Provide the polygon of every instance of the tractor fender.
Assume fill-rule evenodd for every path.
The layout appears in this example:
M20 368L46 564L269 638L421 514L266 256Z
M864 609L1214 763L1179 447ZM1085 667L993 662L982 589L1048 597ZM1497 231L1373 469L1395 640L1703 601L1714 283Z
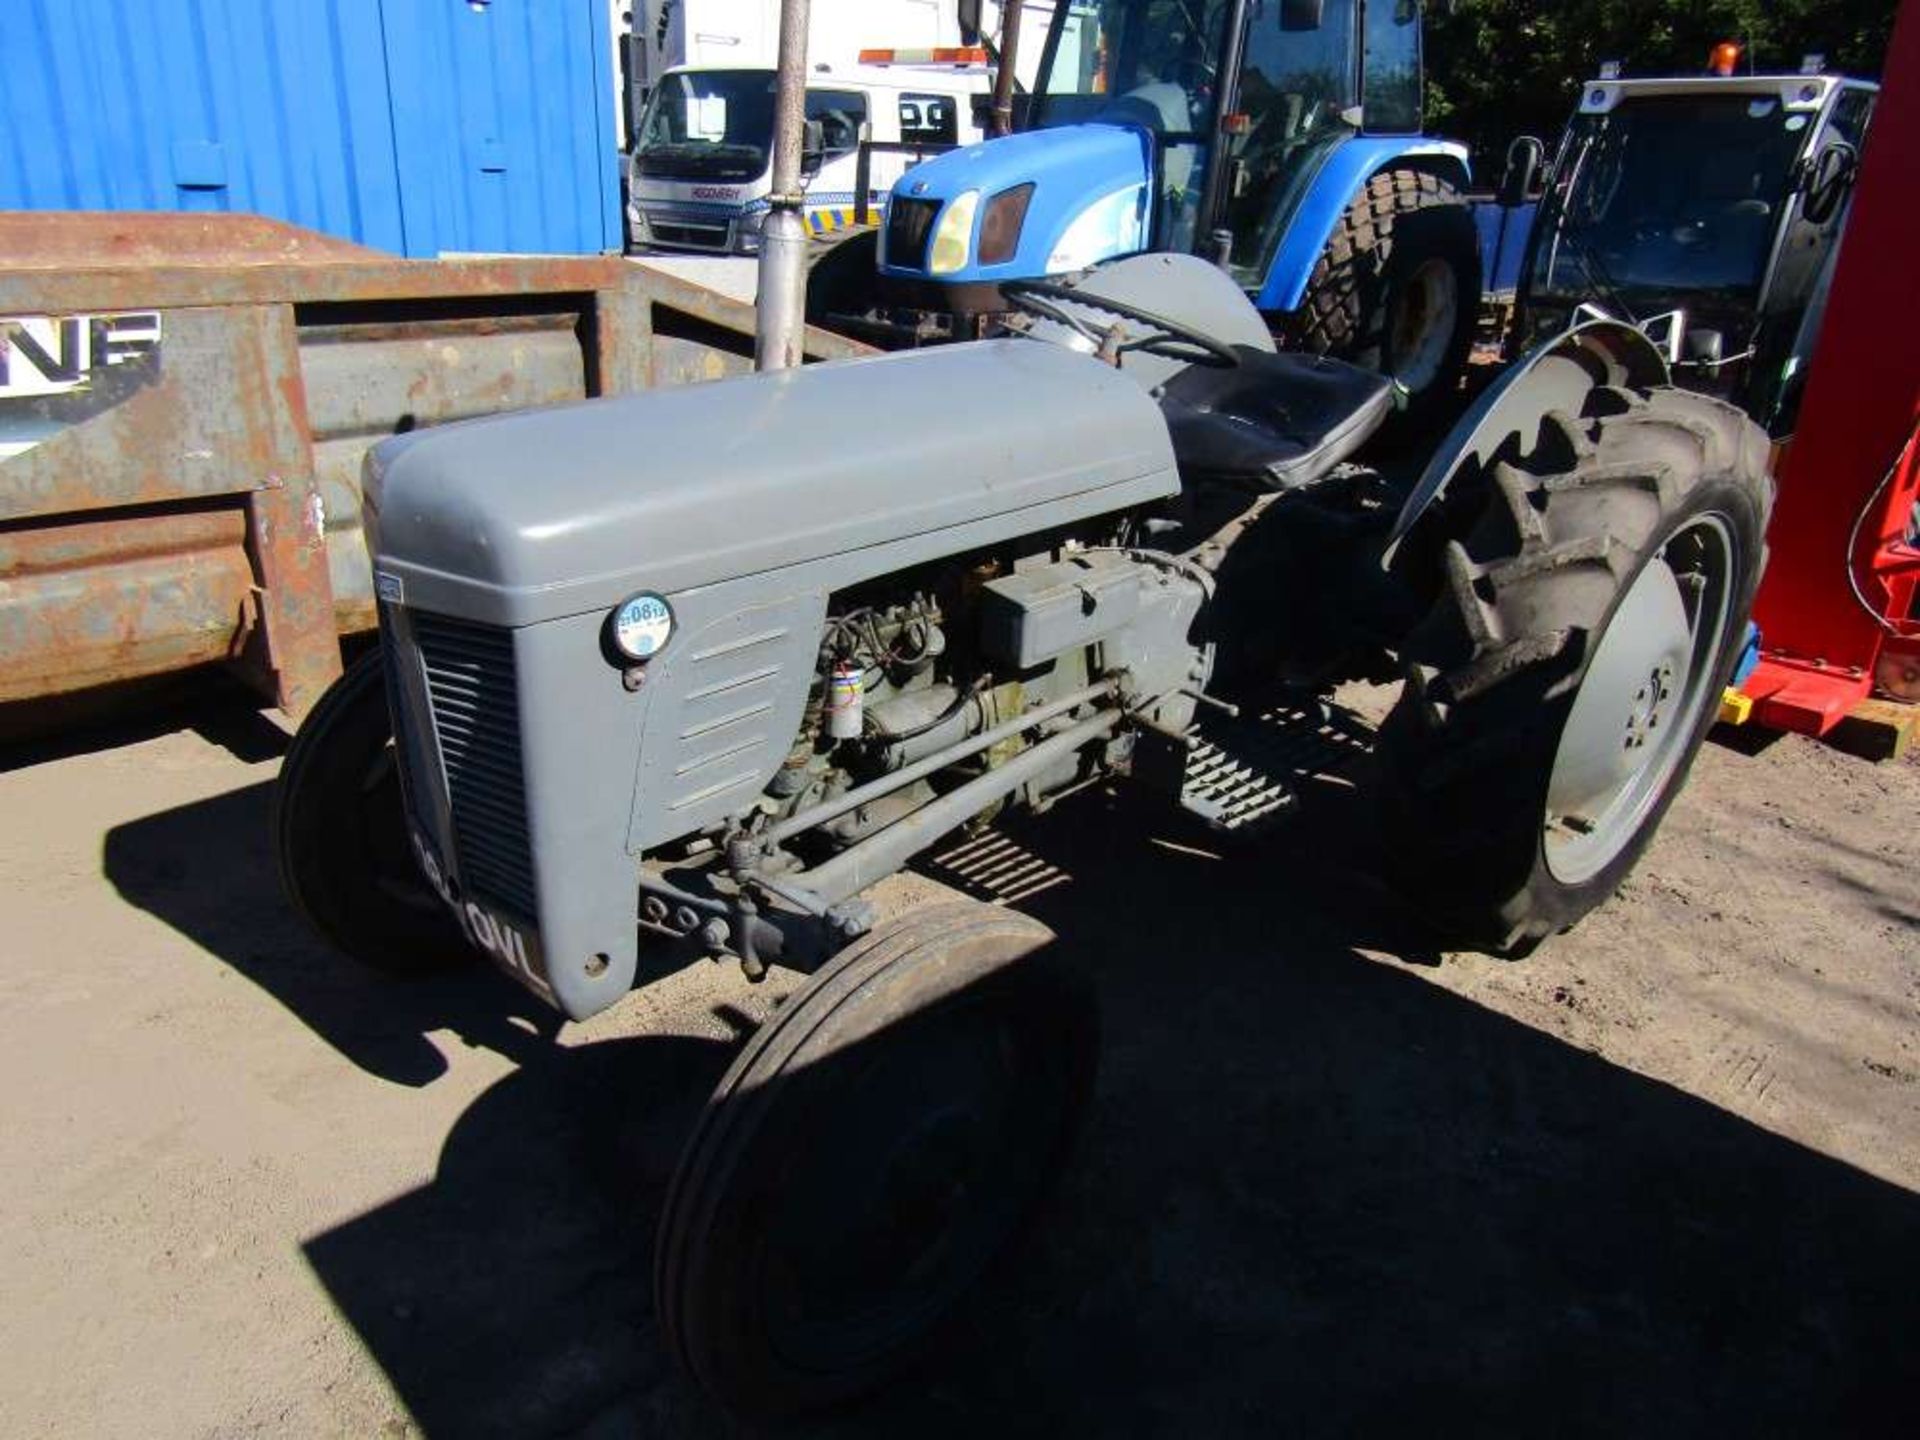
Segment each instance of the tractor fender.
M1431 458L1396 519L1382 558L1382 568L1390 568L1401 542L1464 469L1484 467L1513 433L1533 437L1548 413L1581 414L1587 394L1599 387L1649 388L1671 384L1666 358L1639 329L1618 321L1598 320L1575 327L1527 353L1487 388L1450 431Z
M1470 180L1467 148L1457 142L1411 137L1358 137L1342 143L1324 159L1295 208L1257 297L1258 308L1265 313L1287 313L1299 308L1314 266L1328 244L1343 213L1375 174L1407 161L1410 168L1430 170L1464 189Z

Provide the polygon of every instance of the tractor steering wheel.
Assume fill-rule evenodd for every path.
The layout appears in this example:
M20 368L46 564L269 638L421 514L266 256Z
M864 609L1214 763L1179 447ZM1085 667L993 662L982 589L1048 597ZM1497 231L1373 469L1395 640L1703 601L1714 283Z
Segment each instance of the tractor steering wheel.
M1001 282L1000 293L1016 307L1067 326L1099 348L1107 344L1108 336L1065 308L1067 304L1088 307L1148 326L1153 333L1118 344L1115 355L1139 351L1178 360L1224 368L1238 367L1243 361L1232 347L1202 331L1127 302L1094 295L1054 281L1019 279Z

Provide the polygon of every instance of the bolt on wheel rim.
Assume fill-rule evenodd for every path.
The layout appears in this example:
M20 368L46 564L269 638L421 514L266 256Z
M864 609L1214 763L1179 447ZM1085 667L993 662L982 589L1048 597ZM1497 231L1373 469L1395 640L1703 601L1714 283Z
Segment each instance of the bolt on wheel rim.
M1704 515L1683 526L1641 570L1614 611L1592 655L1556 751L1543 824L1544 855L1550 872L1563 884L1582 884L1615 860L1639 834L1685 755L1714 685L1732 597L1734 542L1729 524L1719 515Z

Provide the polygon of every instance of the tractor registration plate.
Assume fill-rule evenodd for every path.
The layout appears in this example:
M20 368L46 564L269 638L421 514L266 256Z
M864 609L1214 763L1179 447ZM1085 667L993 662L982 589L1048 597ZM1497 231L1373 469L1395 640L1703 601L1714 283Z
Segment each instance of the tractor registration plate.
M418 830L409 829L410 841L421 872L432 889L452 911L468 943L485 954L514 977L545 995L549 991L537 932L510 919L481 902L458 894L433 847Z

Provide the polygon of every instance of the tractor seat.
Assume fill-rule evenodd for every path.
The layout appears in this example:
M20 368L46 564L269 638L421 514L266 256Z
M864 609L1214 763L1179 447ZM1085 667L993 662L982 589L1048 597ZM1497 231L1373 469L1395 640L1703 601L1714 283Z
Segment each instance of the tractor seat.
M1345 362L1298 353L1275 353L1235 346L1242 362L1236 368L1191 364L1163 387L1158 398L1182 474L1248 484L1264 489L1285 490L1314 483L1354 453L1379 427L1391 406L1391 383L1384 377Z

